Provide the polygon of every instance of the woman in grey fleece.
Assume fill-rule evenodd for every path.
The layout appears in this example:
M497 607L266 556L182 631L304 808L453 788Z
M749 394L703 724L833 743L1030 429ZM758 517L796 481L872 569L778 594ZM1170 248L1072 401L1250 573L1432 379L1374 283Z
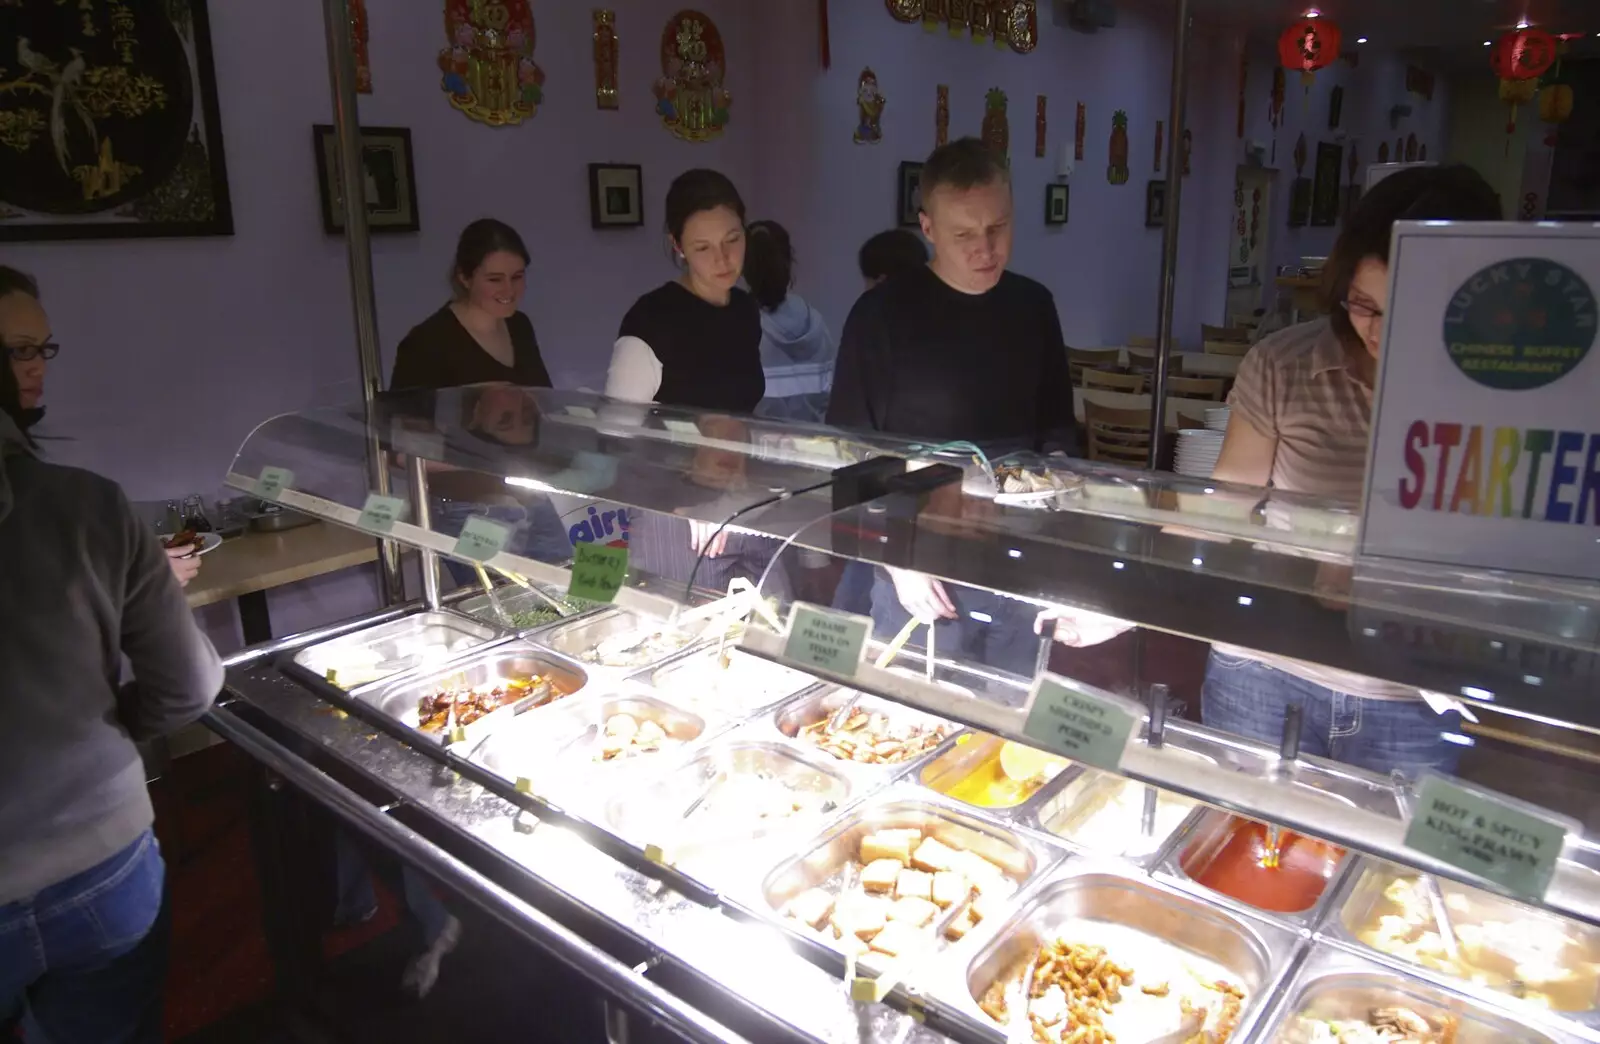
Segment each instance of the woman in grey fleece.
M0 1040L9 1040L25 1011L53 1044L157 1044L162 1038L161 1000L167 962L164 866L152 831L153 813L135 741L171 732L200 718L221 688L224 673L215 651L195 623L157 536L136 514L116 483L82 470L42 462L15 420L21 406L12 367L0 361L0 703L7 726L0 734ZM135 681L119 687L125 655Z

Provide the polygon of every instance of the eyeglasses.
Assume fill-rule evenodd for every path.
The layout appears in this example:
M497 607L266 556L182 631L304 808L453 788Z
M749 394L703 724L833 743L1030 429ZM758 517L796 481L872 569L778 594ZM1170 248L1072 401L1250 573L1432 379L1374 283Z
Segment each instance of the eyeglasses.
M1346 299L1339 304L1351 318L1364 320L1381 319L1386 315L1383 310L1362 302L1353 301Z
M41 344L27 344L4 347L12 360L21 361L30 361L36 358L41 358L48 360L55 358L60 350L60 345L54 342L48 342Z

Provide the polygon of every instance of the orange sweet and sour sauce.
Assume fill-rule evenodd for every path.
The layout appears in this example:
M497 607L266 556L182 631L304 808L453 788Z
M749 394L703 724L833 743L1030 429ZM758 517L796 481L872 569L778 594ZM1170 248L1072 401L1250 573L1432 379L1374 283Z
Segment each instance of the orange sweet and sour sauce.
M1194 844L1181 858L1182 869L1194 882L1258 908L1279 913L1303 913L1317 903L1345 852L1337 846L1286 831L1281 832L1278 867L1269 867L1266 827L1261 823L1233 817L1225 828L1228 836L1217 845Z

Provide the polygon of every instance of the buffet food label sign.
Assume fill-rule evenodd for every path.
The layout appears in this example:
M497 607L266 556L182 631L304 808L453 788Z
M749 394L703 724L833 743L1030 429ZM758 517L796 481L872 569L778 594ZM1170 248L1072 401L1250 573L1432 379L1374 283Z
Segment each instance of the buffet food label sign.
M1523 803L1434 774L1424 775L1403 841L1407 848L1488 880L1516 896L1538 902L1544 898L1569 830L1579 829L1577 824Z
M277 502L284 490L293 487L294 473L289 469L273 466L263 467L255 485L256 496L264 500Z
M372 493L367 498L357 522L359 527L370 532L386 535L391 532L396 521L405 516L408 507L401 498Z
M568 593L573 598L606 603L612 602L621 586L628 568L628 548L588 542L574 544L574 556Z
M1600 431L1593 390L1600 385L1600 302L1600 226L1533 227L1511 223L1407 224L1397 224L1375 404L1360 545L1362 555L1471 568L1502 569L1539 575L1600 579L1600 557L1593 553L1600 512Z
M1123 753L1136 724L1142 717L1142 709L1130 702L1107 693L1095 693L1052 674L1044 673L1036 677L1022 733L1045 749L1090 766L1115 772L1119 771Z
M482 516L474 515L468 518L458 538L453 551L454 556L476 562L486 562L501 552L509 540L511 527Z
M872 628L871 620L865 617L826 610L810 604L797 602L791 610L783 657L790 663L852 678L861 665Z

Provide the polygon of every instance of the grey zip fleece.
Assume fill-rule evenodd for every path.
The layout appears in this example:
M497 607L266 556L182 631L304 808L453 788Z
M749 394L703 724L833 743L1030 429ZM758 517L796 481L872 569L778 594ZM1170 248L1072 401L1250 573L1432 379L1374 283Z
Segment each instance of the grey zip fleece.
M0 730L0 904L28 898L50 885L93 867L132 843L154 820L135 741L165 734L197 719L212 703L224 680L219 657L195 622L155 534L136 514L117 484L92 473L39 461L9 417L0 411L0 705L6 726ZM119 693L122 655L130 660L135 681Z

